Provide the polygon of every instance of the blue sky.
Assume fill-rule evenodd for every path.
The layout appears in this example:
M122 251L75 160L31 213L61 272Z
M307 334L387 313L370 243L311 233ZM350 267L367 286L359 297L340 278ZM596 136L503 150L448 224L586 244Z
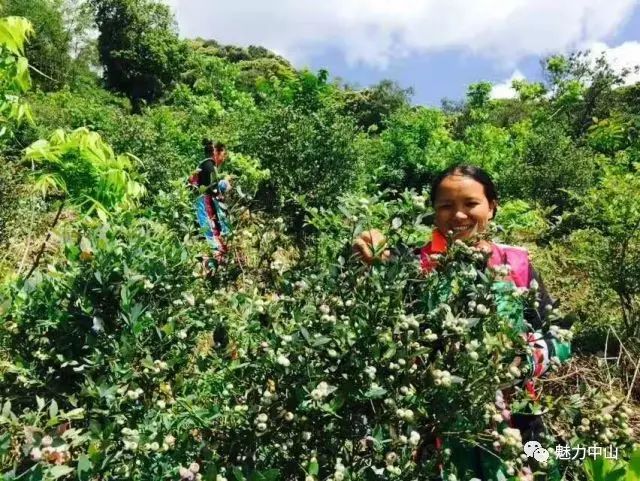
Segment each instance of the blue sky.
M464 97L467 86L476 81L485 80L497 84L503 83L512 76L515 70L519 71L529 80L541 80L541 55L528 55L518 60L515 65L505 65L499 61L459 49L454 49L425 54L414 54L409 57L392 61L385 70L362 64L349 65L340 51L333 49L312 57L306 64L313 69L326 68L335 76L339 76L349 83L365 86L385 78L396 80L402 87L414 87L414 103L439 106L443 98L459 99ZM607 45L616 46L635 41L640 41L640 6L639 4L611 35L606 36L602 39ZM640 48L638 51L637 63L640 64Z
M442 98L461 99L470 83L485 79L495 84L495 97L507 97L514 94L509 87L511 78L540 79L540 59L549 54L588 48L605 53L616 68L640 64L640 0L421 0L325 0L321 2L301 0L233 0L167 0L174 7L181 34L186 37L199 36L237 45L263 45L290 59L296 67L323 68L352 85L366 86L387 78L397 81L402 87L414 87L413 103L438 106ZM640 80L640 75L633 75L628 82Z

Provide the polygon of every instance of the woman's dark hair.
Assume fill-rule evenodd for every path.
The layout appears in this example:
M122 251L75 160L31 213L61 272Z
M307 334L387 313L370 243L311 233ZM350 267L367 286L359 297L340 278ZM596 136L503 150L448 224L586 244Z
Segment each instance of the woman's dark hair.
M430 193L432 206L435 206L437 190L440 185L445 178L451 175L460 175L469 177L483 185L485 195L489 203L494 202L497 204L498 198L497 190L491 178L487 172L478 167L467 165L454 165L440 172L433 180L431 184L431 189ZM497 211L497 206L494 212L494 217Z
M215 150L222 150L226 149L226 145L224 143L217 141L219 142L215 142L214 146Z
M214 151L214 144L212 140L205 138L202 140L202 144L204 149L204 154L206 157L210 157L213 155Z

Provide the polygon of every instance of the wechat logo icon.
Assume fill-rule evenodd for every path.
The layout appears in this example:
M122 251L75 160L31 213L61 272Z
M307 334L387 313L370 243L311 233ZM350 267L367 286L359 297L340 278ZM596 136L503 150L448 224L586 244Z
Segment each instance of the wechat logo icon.
M546 462L549 458L550 455L548 450L542 447L538 441L528 441L524 446L524 450L525 454L529 457L533 457L537 461L541 463Z

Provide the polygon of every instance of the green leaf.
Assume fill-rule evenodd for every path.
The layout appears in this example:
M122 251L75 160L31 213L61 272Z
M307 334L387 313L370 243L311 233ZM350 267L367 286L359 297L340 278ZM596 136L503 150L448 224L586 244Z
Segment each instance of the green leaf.
M237 481L245 481L246 478L245 477L240 468L236 466L236 467L233 468L233 474L236 480Z
M382 358L383 360L387 360L392 358L396 353L397 349L395 345L391 345L385 353Z
M365 392L364 395L366 398L373 399L377 399L383 397L387 392L387 390L380 386L379 386L372 388Z
M300 327L300 331L305 340L309 343L310 343L310 336L308 330L304 327Z
M625 471L624 465L620 467L615 469L607 474L605 481L622 481L626 478L624 476L626 469Z
M316 347L321 346L328 343L332 341L333 340L329 337L325 336L318 336L320 337L313 338L309 344L312 346Z
M23 480L26 481L42 481L44 478L43 468L41 464L37 464L28 472L28 476Z
M0 436L0 456L4 455L8 453L11 445L11 437L10 433L7 432L1 435Z
M83 454L78 458L77 473L79 481L87 481L90 479L92 468L93 470L93 465L89 458L86 454Z
M318 475L319 471L319 465L317 461L309 463L308 470L309 475L316 476Z
M90 240L83 236L81 239L80 244L80 248L82 252L91 253L93 250Z
M20 55L23 50L25 41L29 35L33 33L33 28L31 24L27 19L20 17L7 17L0 19L0 44L2 44L15 55Z
M49 417L52 418L56 417L58 413L58 406L55 400L52 400L50 404L49 411Z
M339 410L344 404L346 400L345 396L341 395L337 395L329 404L332 411L335 412Z
M280 471L277 469L271 469L261 473L262 479L264 481L275 481L279 479L280 477Z
M249 481L274 481L278 479L280 474L278 470L272 469L264 472L255 471L249 476Z
M624 467L620 467L616 469L615 469L607 474L606 479L605 481L620 481L624 480L625 473L625 469Z
M85 409L83 408L76 408L62 414L64 419L74 420L83 419L85 416Z
M26 92L31 86L31 80L29 74L28 66L28 62L26 58L22 57L17 60L16 66L16 74L15 81L21 91Z
M11 418L11 407L12 407L11 403L8 399L4 404L2 408L2 412L1 413L2 417L7 418L7 419Z
M610 461L601 456L595 459L589 458L584 463L583 468L589 481L622 481L624 478L624 469L618 468Z
M33 191L38 192L44 197L55 193L67 194L67 188L63 179L58 174L52 173L43 173L35 176L35 179L32 187Z
M144 312L145 310L141 304L137 303L132 307L130 315L130 321L131 323L135 323Z
M153 369L154 367L154 362L150 355L148 355L140 361L140 364L144 367L149 369Z
M64 465L59 465L53 467L49 469L47 474L53 479L57 479L61 477L65 476L73 472L74 468L70 466Z
M216 480L218 473L217 465L214 463L210 463L205 472L203 476L203 480L206 481L216 481Z
M627 475L626 476L625 481L640 481L640 449L633 451L630 459L628 463Z

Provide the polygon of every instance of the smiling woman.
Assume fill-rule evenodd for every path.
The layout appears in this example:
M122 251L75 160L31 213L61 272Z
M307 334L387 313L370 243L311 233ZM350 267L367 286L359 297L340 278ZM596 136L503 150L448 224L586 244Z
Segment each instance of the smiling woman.
M475 166L461 165L456 165L442 171L435 177L431 184L431 202L435 212L434 224L436 228L433 238L436 250L440 250L440 245L446 245L445 237L451 232L454 239L465 239L485 232L489 223L496 215L498 204L498 197L497 190L490 176L483 170ZM386 240L381 232L373 229L364 232L354 243L354 252L366 262L370 263L376 258L375 253L379 251L383 261L389 257L388 252L379 249L386 244ZM489 251L491 246L485 241L481 241L477 244ZM425 248L430 250L433 243L429 243ZM423 266L427 260L423 260Z
M435 224L441 233L453 232L455 238L466 238L486 230L489 220L494 218L497 208L497 195L495 187L489 176L481 169L471 166L454 166L440 173L434 180L431 187L432 197L432 204L436 212Z
M499 244L484 238L489 222L496 214L498 199L496 187L488 174L477 166L457 165L440 172L431 183L431 202L435 211L435 228L430 242L419 250L421 270L426 274L437 270L439 261L447 252L453 240L457 244L464 240L475 242L475 249L486 253L487 267L502 272L501 281L496 282L494 295L500 300L502 288L515 287L537 291L538 299L534 309L518 308L522 313L519 321L513 323L511 327L525 338L531 353L525 362L520 356L514 359L512 365L514 375L519 377L522 368L528 372L527 379L522 382L522 386L533 400L538 397L531 379L539 377L546 373L553 358L563 362L570 356L570 346L551 332L544 334L540 331L554 306L540 278L531 265L527 251L521 248ZM459 438L442 436L435 445L451 452L453 464L462 471L470 470L482 479L499 479L506 471L505 466L499 462L497 457L487 456L478 448L473 449L460 443ZM537 439L545 432L540 416L529 412L515 413L506 405L512 392L499 392L496 397L503 411L498 417L518 429L523 442ZM354 252L367 263L372 263L374 259L386 262L390 257L385 238L378 230L368 230L354 242ZM482 316L480 308L485 306L477 306L476 312Z

